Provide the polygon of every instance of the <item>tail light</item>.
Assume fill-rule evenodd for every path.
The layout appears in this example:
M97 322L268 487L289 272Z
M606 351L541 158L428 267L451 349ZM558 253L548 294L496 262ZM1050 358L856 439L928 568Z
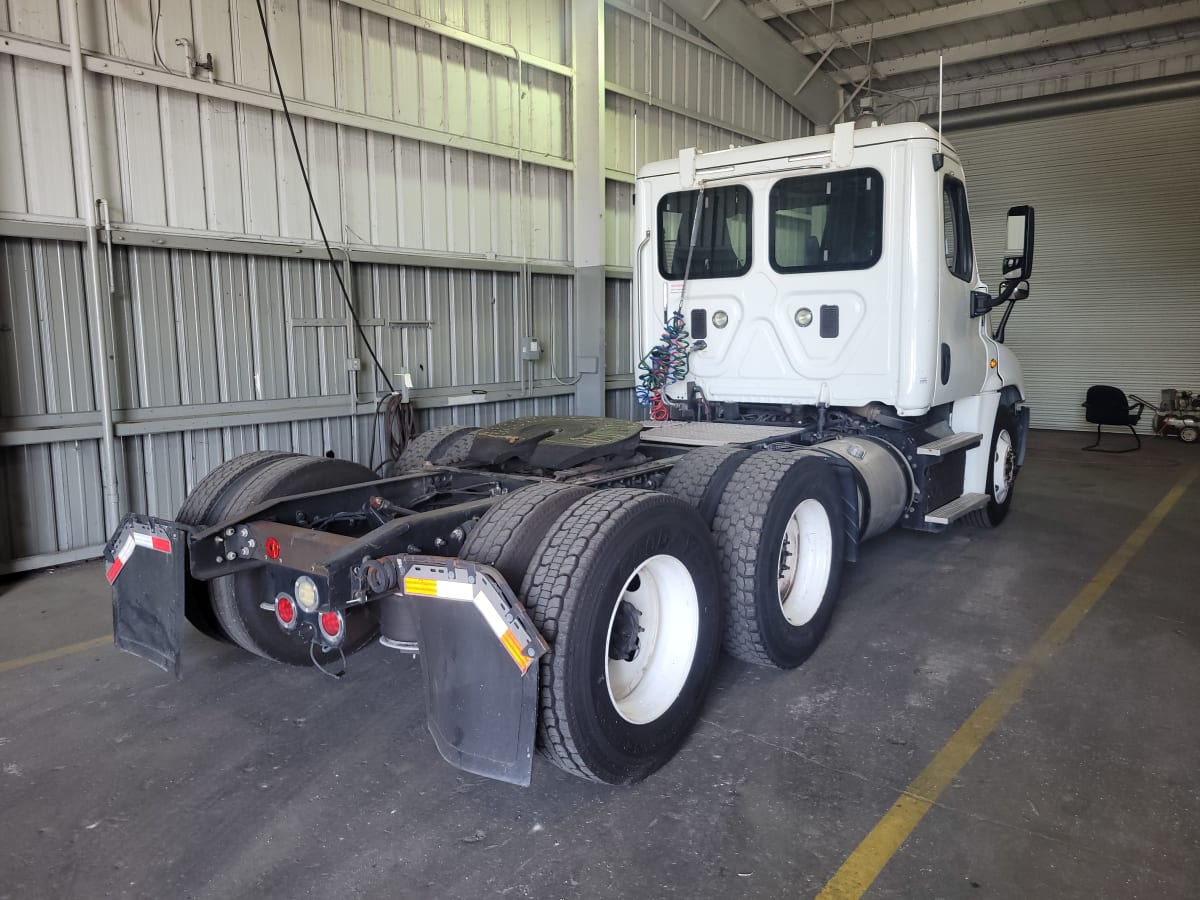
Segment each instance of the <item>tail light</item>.
M324 642L329 645L334 646L340 643L344 635L344 620L341 612L322 612L319 617L321 636Z
M279 593L275 599L275 614L280 625L287 630L292 630L298 625L298 616L295 602L287 593Z

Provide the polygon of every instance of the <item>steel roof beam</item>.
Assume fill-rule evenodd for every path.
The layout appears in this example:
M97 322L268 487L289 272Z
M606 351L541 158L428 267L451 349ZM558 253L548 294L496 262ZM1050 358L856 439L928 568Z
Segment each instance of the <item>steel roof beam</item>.
M814 34L809 41L796 40L792 43L804 54L820 53L838 42L838 37L851 44L857 44L925 31L936 28L960 24L1002 14L1025 10L1050 3L1055 0L968 0L857 26L841 26L836 34ZM798 0L781 0L774 5L780 9L796 5ZM770 2L758 4L754 9L764 19L772 17L761 14L762 8L771 6ZM809 7L817 5L813 1Z
M1187 0L1154 8L1035 31L896 58L876 60L871 67L877 77L937 69L940 57L944 57L945 65L951 65L1082 41L1098 39L1118 34L1178 23L1200 18L1200 0ZM868 72L867 66L852 66L839 73L847 81L859 82Z
M1049 64L948 81L944 84L944 95L948 100L976 93L1008 89L1024 88L1052 83L1060 85L1073 79L1112 75L1115 83L1138 80L1137 73L1131 79L1129 70L1145 66L1153 67L1152 77L1181 74L1187 71L1187 57L1200 54L1200 38L1098 54ZM918 102L928 101L936 105L937 84L929 84L899 89L898 93ZM965 108L961 103L951 103L947 109Z
M773 3L768 0L761 2L747 2L748 6L757 17L763 20L780 17L781 15L799 12L803 12L807 9L815 9L832 5L836 0L806 0L783 0Z
M822 125L833 118L841 102L841 88L825 71L813 71L812 63L796 53L795 49L779 34L755 15L739 0L666 0L667 5L735 61L749 71L812 122ZM795 90L807 79L803 89Z
M1064 92L957 110L945 113L943 117L943 128L947 130L1005 124L1055 116L1191 97L1200 95L1200 72L1192 72L1179 75ZM926 115L922 120L932 123L935 117Z

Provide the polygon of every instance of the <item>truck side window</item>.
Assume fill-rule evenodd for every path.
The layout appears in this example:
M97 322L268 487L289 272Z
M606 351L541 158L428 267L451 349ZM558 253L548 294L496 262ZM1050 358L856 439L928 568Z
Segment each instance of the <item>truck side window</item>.
M944 180L943 206L944 251L947 266L956 277L969 282L973 275L973 252L968 208L965 189L961 181L948 175Z
M664 196L658 205L658 256L660 273L668 280L683 280L686 269L688 279L734 277L746 274L751 264L751 197L749 190L742 185L708 188L704 192L694 246L692 246L693 225L696 220L698 191L675 192ZM689 248L691 252L691 265L688 269Z
M809 175L780 180L772 188L770 195L770 257L773 270L782 273L818 272L869 268L879 260L882 251L883 195L882 175L874 169L860 169L837 173Z

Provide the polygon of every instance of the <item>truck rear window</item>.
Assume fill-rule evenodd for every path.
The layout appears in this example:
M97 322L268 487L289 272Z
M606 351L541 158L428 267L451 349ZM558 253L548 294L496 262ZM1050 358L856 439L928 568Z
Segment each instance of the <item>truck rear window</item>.
M818 272L870 268L880 259L882 249L883 187L881 174L872 168L844 172L810 175L784 179L774 185L770 194L770 257L772 268L781 273Z
M685 278L696 279L735 277L747 273L751 263L751 194L745 186L728 186L705 189L697 221L697 203L701 191L674 192L663 196L658 207L658 255L660 275L669 280L681 280ZM691 238L696 225L694 246ZM688 265L689 248L691 252L690 269Z

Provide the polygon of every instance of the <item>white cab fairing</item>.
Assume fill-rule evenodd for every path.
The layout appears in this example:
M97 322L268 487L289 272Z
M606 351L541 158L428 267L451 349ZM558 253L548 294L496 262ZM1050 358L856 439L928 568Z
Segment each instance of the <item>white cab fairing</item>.
M936 133L924 125L908 124L856 130L840 125L834 134L692 156L648 165L639 174L637 189L638 233L653 235L638 259L636 275L643 354L660 336L665 314L681 309L687 323L698 309L708 318L706 348L690 352L690 376L710 401L858 406L873 402L890 403L901 415L918 415L937 405L980 392L989 376L990 349L977 320L970 318L970 292L978 273L972 265L970 283L945 269L942 224L943 178L963 179L954 149L942 143L945 165L935 172ZM736 211L714 225L706 216L720 217L722 204L733 210L733 190L738 190ZM685 384L673 384L666 393L677 400L686 396ZM713 315L720 311L726 327L713 327ZM949 378L942 384L942 363L949 358ZM690 269L682 262L696 247ZM696 196L705 210L696 218Z

